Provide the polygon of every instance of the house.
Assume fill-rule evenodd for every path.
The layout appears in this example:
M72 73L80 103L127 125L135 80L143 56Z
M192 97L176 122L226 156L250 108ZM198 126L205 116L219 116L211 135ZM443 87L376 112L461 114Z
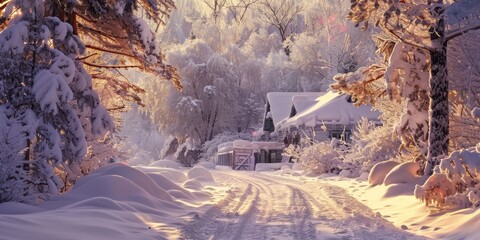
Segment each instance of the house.
M288 162L289 159L282 156L284 145L278 142L251 142L243 140L235 140L235 141L223 143L218 146L218 150L216 163L217 165L228 166L235 170L255 170L255 165L258 163L273 163Z
M281 140L276 137L275 132L276 125L282 120L286 118L291 116L291 114L297 112L302 111L315 103L317 98L325 94L321 92L271 92L267 94L267 100L263 122L262 134L263 138L260 139L267 141L274 140Z
M362 117L374 122L377 125L382 125L379 119L380 113L368 105L354 106L349 95L331 92L327 92L315 100L314 104L307 104L308 106L299 111L291 112L289 116L277 122L275 126L275 130L278 136L284 138L285 144L294 144L299 141L294 138L300 135L304 135L316 141L327 141L333 138L343 139L348 142L350 138L350 134L354 129L357 123Z
M220 165L229 166L236 170L255 170L256 164L261 163L288 163L291 159L282 156L283 149L290 144L299 144L302 137L317 141L328 141L333 138L342 139L349 141L351 133L360 119L365 118L376 123L376 125L382 125L379 119L380 113L367 105L355 106L349 95L331 92L323 93L275 93L267 93L267 101L264 119L264 124L262 130L266 141L260 142L251 142L243 140L237 140L219 145L216 164Z

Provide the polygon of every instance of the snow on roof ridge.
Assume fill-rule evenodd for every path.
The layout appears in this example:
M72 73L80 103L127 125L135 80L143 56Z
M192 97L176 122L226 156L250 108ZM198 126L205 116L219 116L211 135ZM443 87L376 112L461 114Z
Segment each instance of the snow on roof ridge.
M272 118L275 125L280 121L289 116L292 104L294 103L294 99L297 99L297 101L300 101L302 95L303 96L314 101L314 100L323 95L327 93L324 92L268 92L267 95L267 99L270 105L270 111L272 114Z
M302 111L297 113L294 117L282 119L276 126L276 130L285 129L293 126L297 127L303 125L315 125L317 121L334 122L341 124L349 124L357 121L362 117L366 117L370 120L377 120L380 114L378 111L372 109L370 105L365 105L356 107L351 103L347 101L348 94L341 94L330 91L317 99L317 103Z

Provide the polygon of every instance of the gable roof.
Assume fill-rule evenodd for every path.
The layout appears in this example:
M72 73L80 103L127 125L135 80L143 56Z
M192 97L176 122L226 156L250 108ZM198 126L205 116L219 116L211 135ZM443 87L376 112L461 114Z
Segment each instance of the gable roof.
M310 101L310 106L316 102L314 100L326 93L320 92L268 92L267 95L267 104L270 108L270 112L274 125L275 125L282 120L290 116L292 104L297 108L297 106L302 109L306 108L305 104ZM265 111L265 117L268 113L268 110ZM296 112L299 112L298 108Z
M329 92L316 99L316 103L303 111L299 112L294 116L290 118L286 118L276 124L276 129L279 130L291 127L298 127L303 125L308 126L314 126L318 123L344 124L345 125L358 122L362 117L366 117L368 120L375 121L379 121L380 112L372 109L370 105L354 106L352 102L348 102L349 96L345 94L341 94L332 92Z

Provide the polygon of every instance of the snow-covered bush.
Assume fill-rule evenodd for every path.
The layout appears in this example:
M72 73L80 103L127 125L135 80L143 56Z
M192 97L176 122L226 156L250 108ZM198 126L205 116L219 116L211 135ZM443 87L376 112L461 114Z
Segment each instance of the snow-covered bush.
M191 138L187 138L184 142L180 144L176 150L175 154L173 156L178 162L187 167L191 167L198 162L201 151L197 142Z
M417 185L415 189L415 197L423 201L428 205L432 204L438 207L461 208L471 206L477 207L480 206L480 150L477 144L477 149L474 148L464 149L452 152L449 157L442 159L439 165L435 168L433 173L422 186Z
M364 118L359 121L355 130L352 134L351 150L347 155L344 162L351 165L352 169L351 170L353 175L358 176L364 172L369 172L376 163L388 160L396 156L401 143L400 140L392 136L392 127L387 125L378 126Z
M347 147L344 143L337 139L332 139L332 142L321 142L310 144L304 144L303 146L295 147L292 145L285 149L284 155L289 156L294 158L296 162L302 165L304 170L313 171L311 172L319 174L324 173L334 173L338 174L341 170L339 167L343 161L343 157Z

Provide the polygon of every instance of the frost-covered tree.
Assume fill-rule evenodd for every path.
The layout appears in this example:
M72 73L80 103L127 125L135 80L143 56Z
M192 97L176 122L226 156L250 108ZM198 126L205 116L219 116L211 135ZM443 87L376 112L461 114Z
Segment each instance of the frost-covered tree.
M303 9L301 3L293 0L260 0L257 4L257 9L260 13L259 16L261 20L269 24L275 28L278 32L282 42L285 42L295 30L295 22L299 14ZM284 48L285 54L288 56L290 53L289 47L287 44Z
M457 149L464 148L468 148L473 146L480 141L480 139L477 133L480 129L480 119L472 113L474 109L480 107L480 42L475 40L480 38L480 31L476 30L450 41L447 51L448 55L448 67L449 71L450 91L449 99L451 103L450 126L450 137L452 146Z
M250 127L258 127L258 122L262 119L255 116L260 109L252 104L264 105L267 92L275 91L319 91L327 89L328 76L332 76L339 69L344 72L353 70L361 64L366 64L369 58L360 51L374 45L363 40L371 40L351 23L340 17L346 14L345 5L347 1L320 0L312 1L285 1L285 3L307 6L290 20L284 42L276 27L270 23L259 18L262 14L258 9L264 1L256 0L223 1L205 0L190 1L180 0L175 3L178 8L172 14L172 18L167 24L161 38L166 40L163 44L170 49L166 54L169 63L178 68L186 90L180 94L174 92L170 85L152 83L143 87L148 90L146 94L147 109L156 123L170 134L175 131L181 143L188 138L209 139L208 134L196 134L192 122L199 123L209 116L208 111L201 110L215 105L217 101L212 101L205 97L204 87L210 85L216 88L207 88L214 98L220 98L222 103L228 100L229 108L219 112L212 136L224 131L237 132L248 132ZM215 76L207 74L208 62L213 55L220 56L225 71ZM320 8L314 8L318 4L323 4L324 14L314 14ZM290 58L284 53L284 44L288 44L291 51ZM212 85L214 78L222 78L225 88L221 88L216 84L221 82L216 80ZM178 123L179 119L188 119L188 124ZM276 6L281 2L268 1ZM361 48L357 46L357 41L362 41ZM217 14L213 14L215 9L220 10ZM214 8L209 8L206 2Z
M287 58L283 58L277 53L272 51L267 59L266 76L269 80L278 79L278 85L281 91L325 91L333 76L339 72L344 73L355 71L358 67L368 63L373 46L369 32L364 33L355 28L353 24L342 17L347 14L348 1L316 0L303 2L304 10L299 13L295 22L296 30L283 44L289 47L290 54Z
M212 13L211 13L215 23L223 12L224 8L226 8L227 2L227 0L202 0L202 1L208 8Z
M164 23L170 12L175 7L172 0L122 0L106 1L100 0L78 1L65 1L43 0L44 4L45 15L57 17L62 21L69 23L73 29L73 33L81 38L86 49L86 54L79 59L91 74L95 82L95 88L111 95L108 109L117 110L126 109L129 101L142 102L139 97L140 89L123 77L119 77L117 73L118 69L133 68L140 69L157 75L161 78L171 79L179 89L178 75L172 67L164 63L163 56L159 49L155 35L148 27L154 25L158 30L158 26ZM4 9L0 29L5 28L9 20L15 12L15 0L6 0L3 5Z
M239 104L239 111L236 117L236 123L238 132L242 132L246 133L250 129L254 127L258 124L258 120L265 108L258 102L254 94L250 94L250 96L242 103L241 101Z
M0 33L0 63L4 70L1 74L1 115L4 120L2 127L10 126L9 132L15 132L15 134L1 135L1 141L8 145L15 141L17 148L13 149L16 158L2 157L2 168L5 167L7 176L1 185L11 189L19 187L15 192L20 194L6 200L32 202L52 194L58 193L63 184L54 171L54 167L60 166L66 169L71 169L68 165L81 162L87 153L86 131L96 134L102 134L106 131L113 130L113 123L105 108L101 106L97 93L92 90L92 79L77 59L85 50L84 45L74 33L72 26L56 17L45 16L44 1L11 1L6 8L6 13L12 9L21 12L10 19L8 27ZM89 119L90 129L84 129L81 122L85 119Z
M128 163L132 165L145 164L151 163L153 161L160 159L162 147L164 146L165 138L159 133L158 128L151 120L141 109L139 106L135 106L129 111L122 114L123 123L117 135L120 138L116 145L119 149L120 153L123 157L122 159L127 159Z
M13 201L34 202L67 189L80 176L89 172L110 159L113 152L104 143L110 140L106 134L114 129L113 121L105 108L101 104L94 80L101 79L116 80L98 71L91 75L93 69L113 69L133 66L152 72L165 78L174 80L178 78L173 68L163 63L163 57L158 48L153 34L149 29L145 21L137 17L139 8L155 22L162 22L162 18L167 15L174 3L167 1L55 1L41 0L23 1L11 0L2 2L0 24L0 63L3 70L0 74L0 101L2 128L8 127L0 137L2 147L1 160L0 183L2 196L1 201ZM115 96L122 96L126 99L134 100L136 94L130 90L133 85L119 80L108 83L115 87ZM114 57L118 56L114 62L107 54ZM84 65L90 66L85 70Z
M416 64L422 64L426 67L417 67L397 65L395 59L390 59L388 68L393 71L386 70L386 80L391 80L395 77L410 79L418 78L422 82L428 82L428 90L429 104L428 119L423 120L428 122L428 141L427 160L424 174L431 175L433 166L438 165L439 157L447 155L448 151L449 125L447 56L447 45L449 41L470 31L480 28L480 23L478 19L478 1L467 0L454 2L439 0L417 1L410 0L400 1L357 0L352 2L349 18L358 25L362 24L365 29L370 23L378 27L393 40L395 44L391 51L410 48L401 55L418 52L409 58ZM428 78L422 78L421 74L427 70L429 74ZM416 92L420 94L423 90L419 88ZM420 135L426 136L423 130ZM397 58L398 55L388 54ZM392 71L398 72L392 75ZM424 53L426 57L421 57Z
M228 15L232 17L236 22L242 22L247 15L248 11L252 9L254 6L259 0L230 0L227 6L228 10Z
M148 104L147 110L163 132L181 139L191 138L200 143L210 140L224 128L236 128L234 118L238 112L238 84L237 76L233 73L232 68L225 58L214 52L203 41L195 40L189 44L168 52L167 57L172 64L178 68L182 78L183 92L172 91L171 87L162 84L149 87L147 89L155 89L156 92L147 92L146 100ZM158 90L165 94L157 95ZM162 107L157 105L165 103Z

